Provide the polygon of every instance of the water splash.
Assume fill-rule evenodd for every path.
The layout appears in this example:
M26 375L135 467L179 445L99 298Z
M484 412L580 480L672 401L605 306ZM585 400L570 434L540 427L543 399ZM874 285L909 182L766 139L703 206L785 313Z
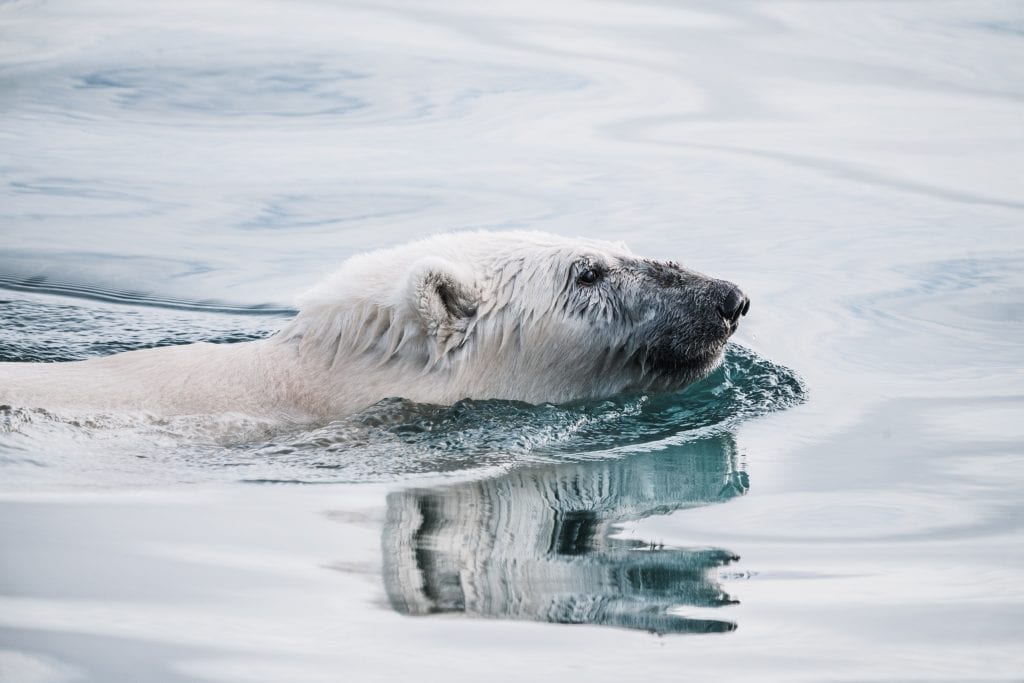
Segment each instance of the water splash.
M319 469L335 471L339 476L373 476L372 472L389 473L443 472L514 463L562 461L608 457L609 451L659 448L730 430L741 421L802 402L805 389L792 371L765 360L744 347L729 345L723 364L710 376L679 393L658 395L621 395L604 400L559 405L467 400L448 406L416 404L402 399L387 399L355 415L314 430L281 436L249 452L252 457L275 457L280 462L302 462Z

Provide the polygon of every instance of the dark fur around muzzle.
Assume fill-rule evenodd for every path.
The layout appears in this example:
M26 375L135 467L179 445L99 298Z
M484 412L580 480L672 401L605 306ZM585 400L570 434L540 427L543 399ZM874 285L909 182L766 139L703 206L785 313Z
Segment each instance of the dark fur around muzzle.
M642 347L642 360L645 372L659 376L670 382L690 382L703 376L718 363L727 340L736 330L740 319L749 309L749 300L735 284L687 270L671 262L640 261L633 265L640 281L639 294L645 300L640 303L650 312L638 332Z

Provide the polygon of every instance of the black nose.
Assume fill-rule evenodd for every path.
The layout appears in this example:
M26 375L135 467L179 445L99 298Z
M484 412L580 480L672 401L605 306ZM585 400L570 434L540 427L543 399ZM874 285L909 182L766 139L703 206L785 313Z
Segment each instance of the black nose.
M725 295L722 301L717 308L718 312L727 320L732 323L736 323L740 317L746 314L749 309L749 300L738 287L732 286Z

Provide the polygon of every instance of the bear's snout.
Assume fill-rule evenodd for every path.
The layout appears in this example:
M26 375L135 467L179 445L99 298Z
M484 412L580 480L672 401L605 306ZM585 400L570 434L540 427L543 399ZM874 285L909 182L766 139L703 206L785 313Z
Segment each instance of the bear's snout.
M750 305L750 301L736 285L726 282L722 282L719 295L720 298L715 310L728 322L732 324L737 324L740 317L747 314Z

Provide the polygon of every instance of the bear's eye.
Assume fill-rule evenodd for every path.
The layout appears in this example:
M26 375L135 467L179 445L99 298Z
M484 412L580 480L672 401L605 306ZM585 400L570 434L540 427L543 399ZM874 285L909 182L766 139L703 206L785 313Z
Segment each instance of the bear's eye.
M594 284L600 279L600 273L593 268L585 268L578 276L578 281L580 284L589 286Z

